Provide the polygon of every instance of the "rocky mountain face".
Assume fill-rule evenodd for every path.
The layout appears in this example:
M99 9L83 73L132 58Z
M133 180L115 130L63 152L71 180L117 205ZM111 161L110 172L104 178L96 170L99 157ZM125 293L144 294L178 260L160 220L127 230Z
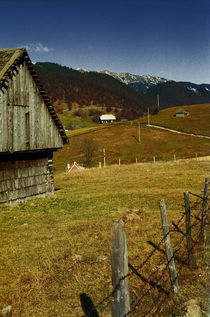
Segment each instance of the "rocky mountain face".
M178 88L179 92L177 93L185 94L184 99L188 105L192 100L193 103L200 102L198 103L210 102L210 84L200 84L200 85L189 82L177 82L166 79L161 77L148 75L137 75L129 73L123 72L116 73L108 70L102 70L97 72L108 75L131 87L140 93L144 93L148 96L152 95L153 89L150 93L149 89L158 86L161 91L166 88L174 86L174 93L172 93L172 97L177 94L176 91ZM175 104L169 101L169 107ZM88 71L83 69L79 69L79 71L88 72ZM181 101L177 100L178 104L176 102L175 105L179 105ZM154 89L155 91L158 89ZM182 90L181 85L183 88Z
M121 72L117 73L106 70L98 71L98 73L100 73L108 75L118 80L123 83L132 87L136 89L136 90L141 90L141 92L142 92L160 83L164 83L168 81L167 79L156 76L144 75L137 75L125 72ZM81 69L77 69L81 72L88 72L87 70L83 69L79 68ZM136 88L140 87L142 89L137 89Z

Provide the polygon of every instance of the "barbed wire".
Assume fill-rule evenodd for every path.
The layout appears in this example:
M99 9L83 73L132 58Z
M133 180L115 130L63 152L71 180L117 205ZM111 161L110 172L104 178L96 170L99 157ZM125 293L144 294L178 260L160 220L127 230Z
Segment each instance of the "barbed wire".
M115 288L94 307L98 308L106 303L105 308L111 303L114 294L119 287L121 282L127 278L130 278L130 293L135 297L132 301L130 310L123 316L126 317L131 315L129 314L135 314L139 308L140 304L142 304L139 314L144 314L141 316L147 316L149 315L156 316L157 312L160 312L163 306L169 299L174 300L173 287L168 276L168 265L173 258L176 262L177 268L177 279L184 267L189 266L189 258L188 251L183 246L183 244L186 238L186 224L184 220L187 212L182 212L180 218L175 222L172 221L173 229L170 229L167 235L161 239L157 245L151 241L146 241L154 248L139 265L135 266L130 263L128 264L130 271L125 276L121 277ZM200 199L200 202L194 202L191 209L191 219L192 219L190 227L192 239L192 249L189 251L193 251L201 240L201 220L200 215L202 208L201 204L204 199L198 195L190 192L188 193ZM165 264L165 266L160 273L156 258L156 269L151 271L149 275L144 273L140 272L153 257L158 250L164 257L159 257L159 262ZM173 245L173 256L168 262L165 257L166 253L161 247L169 233L173 237L172 241L177 241ZM138 287L132 284L131 282L134 277L137 277ZM208 213L206 217L204 225L208 224ZM154 300L157 296L155 297L154 293L158 294L158 303ZM143 284L140 288L139 280ZM149 311L148 308L148 299L150 304ZM169 287L165 286L170 283ZM200 229L196 230L197 226ZM147 298L152 298L152 301ZM179 252L183 250L183 252Z

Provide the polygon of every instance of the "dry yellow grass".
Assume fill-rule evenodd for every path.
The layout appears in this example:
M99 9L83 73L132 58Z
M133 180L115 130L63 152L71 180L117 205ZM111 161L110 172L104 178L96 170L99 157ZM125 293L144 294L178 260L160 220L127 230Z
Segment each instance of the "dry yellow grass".
M77 132L70 133L70 144L65 146L62 150L55 153L55 168L59 171L64 171L68 163L72 163L76 161L81 164L85 161L83 152L80 145L84 139L88 137L91 138L99 144L99 151L94 155L93 162L93 166L98 166L99 161L103 163L103 149L106 148L106 160L108 165L113 164L117 164L120 157L122 163L128 163L135 162L136 158L141 161L153 161L153 157L155 156L157 160L173 160L175 154L177 159L195 157L196 153L199 156L204 156L209 155L210 144L210 140L197 138L192 136L180 135L167 131L146 127L142 125L141 130L141 144L138 143L138 124L128 124L126 125L121 125L99 126L98 128L90 129L82 129Z
M183 209L183 192L188 190L200 195L204 185L204 178L210 176L210 162L188 161L172 163L151 163L116 166L99 169L92 169L74 172L68 175L64 173L56 175L55 180L56 187L60 189L54 196L25 203L15 207L0 206L1 237L0 288L0 308L9 305L13 305L14 317L19 316L29 317L34 316L83 316L80 301L80 293L86 293L96 305L102 299L111 291L110 253L110 227L112 220L121 218L124 220L128 243L129 261L135 265L142 261L151 250L146 241L151 240L157 243L162 235L158 203L161 198L166 200L169 222L178 220ZM182 290L183 300L188 299L192 296L201 297L206 289L202 284L205 278L202 266L202 260L199 256L199 267L191 276L191 282L187 271L187 280L190 286L193 280L196 285L190 292L186 282ZM110 306L97 308L101 317L110 316ZM198 274L203 274L199 279Z
M179 106L166 109L162 110L156 115L150 116L150 123L154 125L158 125L169 128L184 132L205 135L210 136L210 104L194 104L196 105L184 106ZM189 115L185 117L174 117L175 112L180 109L184 109L189 111ZM141 119L142 122L147 122L147 117Z

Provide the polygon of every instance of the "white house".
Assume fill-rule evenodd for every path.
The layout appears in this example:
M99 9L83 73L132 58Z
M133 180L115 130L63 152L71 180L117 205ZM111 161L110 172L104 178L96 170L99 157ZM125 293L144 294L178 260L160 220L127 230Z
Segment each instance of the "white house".
M114 115L110 114L103 114L105 115L101 115L99 119L100 119L100 123L103 123L101 124L106 123L110 123L115 121L116 119L116 117Z

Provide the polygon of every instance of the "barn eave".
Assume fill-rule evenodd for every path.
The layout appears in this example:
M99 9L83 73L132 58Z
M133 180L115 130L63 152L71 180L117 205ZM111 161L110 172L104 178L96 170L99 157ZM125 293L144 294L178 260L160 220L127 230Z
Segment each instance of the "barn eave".
M5 60L3 60L2 66L0 63L0 89L4 94L4 90L7 90L9 85L9 80L18 73L20 65L23 65L25 62L32 77L47 108L59 132L63 142L63 144L68 144L69 140L61 123L48 97L46 92L41 83L36 73L32 63L29 57L25 48L20 48L16 49L0 50L0 55L5 56Z

